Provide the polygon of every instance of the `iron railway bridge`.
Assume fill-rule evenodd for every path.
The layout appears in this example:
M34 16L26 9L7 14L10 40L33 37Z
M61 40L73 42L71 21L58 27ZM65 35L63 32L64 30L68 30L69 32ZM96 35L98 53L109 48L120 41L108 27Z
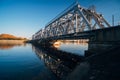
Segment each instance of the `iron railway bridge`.
M95 8L93 7L85 8L81 6L78 2L76 2L71 5L71 6L66 9L52 20L43 28L45 29L41 29L32 36L32 40L34 41L35 40L39 41L44 40L56 40L73 39L89 39L90 42L102 43L117 42L117 44L120 43L120 34L119 36L120 31L120 27L118 26L112 26L106 21L102 15L102 14L96 12Z

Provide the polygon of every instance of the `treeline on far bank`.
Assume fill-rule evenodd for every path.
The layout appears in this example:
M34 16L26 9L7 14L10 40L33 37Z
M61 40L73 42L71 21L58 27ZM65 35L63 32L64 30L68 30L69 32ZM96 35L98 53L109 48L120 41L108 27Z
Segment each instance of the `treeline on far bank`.
M17 37L13 35L9 34L0 34L0 40L27 40L27 38Z

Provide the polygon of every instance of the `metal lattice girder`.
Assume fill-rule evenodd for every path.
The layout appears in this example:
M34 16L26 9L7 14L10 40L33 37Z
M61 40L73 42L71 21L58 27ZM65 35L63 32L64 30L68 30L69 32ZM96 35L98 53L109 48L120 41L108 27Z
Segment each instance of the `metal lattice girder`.
M110 27L109 23L104 19L102 15L97 13L95 10L96 9L88 8L88 9L81 7L79 3L75 3L73 4L61 13L46 25L45 28L40 30L31 37L34 39L46 38L53 37L70 34L74 33L83 32L87 30L101 29L102 28Z

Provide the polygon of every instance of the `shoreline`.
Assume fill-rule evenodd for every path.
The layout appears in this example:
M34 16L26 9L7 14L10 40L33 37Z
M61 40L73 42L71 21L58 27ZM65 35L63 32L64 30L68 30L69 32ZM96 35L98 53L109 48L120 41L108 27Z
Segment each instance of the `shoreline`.
M23 43L27 40L0 40L0 44L18 44Z

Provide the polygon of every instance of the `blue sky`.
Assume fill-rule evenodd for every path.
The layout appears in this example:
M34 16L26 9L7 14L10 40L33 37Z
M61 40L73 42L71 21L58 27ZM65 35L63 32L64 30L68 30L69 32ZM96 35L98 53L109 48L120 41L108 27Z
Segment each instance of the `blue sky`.
M29 38L36 32L41 28L42 28L52 19L69 6L74 2L76 1L74 0L0 0L0 34L3 33L7 33L12 34L16 36L25 37ZM97 10L97 12L102 13L107 21L111 24L112 23L111 16L114 15L115 17L115 24L117 25L120 20L120 0L78 0L81 6L88 8L91 5L95 5Z

